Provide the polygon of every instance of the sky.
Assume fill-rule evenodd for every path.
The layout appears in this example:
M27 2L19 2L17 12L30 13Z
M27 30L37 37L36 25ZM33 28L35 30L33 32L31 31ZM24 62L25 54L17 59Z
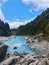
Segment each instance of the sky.
M32 20L33 20L39 15L46 9L49 8L49 0L0 0L0 19L4 21L5 22L9 23L11 29L12 28L17 28L21 25L25 25L26 24Z

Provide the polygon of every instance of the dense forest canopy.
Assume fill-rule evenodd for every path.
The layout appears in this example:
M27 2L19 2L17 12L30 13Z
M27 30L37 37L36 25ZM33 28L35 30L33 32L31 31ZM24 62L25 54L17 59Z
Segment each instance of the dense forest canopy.
M11 33L10 29L9 24L5 22L4 24L4 20L3 22L0 18L0 36L7 36L11 35Z

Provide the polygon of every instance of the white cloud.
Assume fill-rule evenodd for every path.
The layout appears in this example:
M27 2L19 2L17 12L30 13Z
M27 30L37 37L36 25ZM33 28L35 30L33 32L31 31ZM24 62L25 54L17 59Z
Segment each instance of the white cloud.
M3 11L2 10L2 4L4 4L9 0L0 0L0 19L2 19L4 21L9 23L11 29L12 28L17 28L21 25L24 25L31 21L32 19L26 21L22 21L15 16L15 20L11 22L10 20L6 20L6 16L5 18ZM23 4L24 3L28 5L33 4L33 1L36 1L34 0L23 0ZM32 14L33 5L30 10L29 8L29 10ZM33 20L35 18L34 16ZM34 7L34 9L35 9L35 8Z
M29 9L29 12L32 13L32 9Z
M9 22L10 27L11 29L16 28L17 28L21 25L24 25L28 22L11 22L13 23Z
M24 21L18 20L20 21L16 20L11 22L12 21L7 20L7 21L9 24L11 29L16 28L17 28L21 25L24 25L31 21L31 20Z
M23 0L21 1L27 5L31 5L31 8L29 8L35 11L39 11L37 10L49 8L49 0Z
M9 0L0 0L0 19L4 21L5 19L4 13L3 13L2 9L2 5L8 1Z
M24 25L28 23L29 22L30 22L30 20L28 21L21 21L20 19L16 18L15 17L15 21L6 20L6 19L3 13L1 7L0 9L0 19L3 21L7 22L10 26L11 29L16 28L17 28L21 25Z
M1 7L0 10L0 19L4 21L5 19L5 17L3 13Z
M28 21L22 22L24 21L22 21L15 16L15 21L10 22L12 21L8 20L6 20L6 16L5 18L3 11L2 10L2 5L6 3L8 0L0 0L0 18L1 20L9 23L11 29L12 28L17 28L21 25L23 25L27 24Z
M8 0L0 0L0 7L2 7L2 4L6 3Z

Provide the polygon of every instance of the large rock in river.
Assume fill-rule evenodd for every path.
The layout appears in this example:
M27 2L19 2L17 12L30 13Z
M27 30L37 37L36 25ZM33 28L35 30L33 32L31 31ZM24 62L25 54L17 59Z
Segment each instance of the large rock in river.
M8 46L4 44L0 43L0 62L3 60L4 56L6 53Z

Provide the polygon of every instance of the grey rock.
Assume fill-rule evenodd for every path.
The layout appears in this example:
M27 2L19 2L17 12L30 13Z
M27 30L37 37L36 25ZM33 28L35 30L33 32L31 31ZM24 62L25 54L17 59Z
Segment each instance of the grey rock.
M40 61L39 62L37 65L49 65L49 60L46 58L45 58Z
M14 57L11 57L1 62L0 65L9 65L17 62L17 60L21 57L17 56L12 56Z
M0 44L0 63L2 61L6 53L8 46L3 44Z

